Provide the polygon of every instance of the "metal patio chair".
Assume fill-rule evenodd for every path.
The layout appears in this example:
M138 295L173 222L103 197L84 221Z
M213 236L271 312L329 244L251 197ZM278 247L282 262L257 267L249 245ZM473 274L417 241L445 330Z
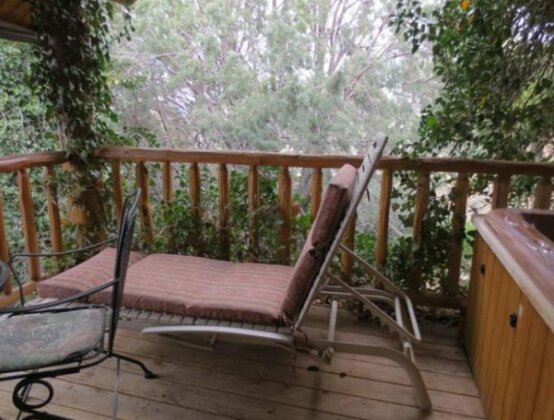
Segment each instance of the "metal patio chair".
M21 290L22 284L11 264L18 257L58 257L78 252L86 251L106 244L111 240L76 250L47 254L17 254L10 257L10 265L0 261L0 291L11 273L20 289L21 298L20 305L14 308L0 309L0 381L19 379L12 392L12 401L21 413L30 413L26 418L59 419L63 418L39 410L45 406L52 400L54 393L53 387L46 379L78 372L82 369L94 366L111 357L117 358L117 377L119 373L119 361L124 360L139 365L148 379L156 377L142 362L114 352L114 342L125 283L140 191L139 189L125 199L118 236L117 247L113 279L91 289L55 301L39 304L25 304ZM88 297L111 287L111 296L109 304L87 303ZM46 396L38 402L29 397L32 386L45 388ZM114 419L117 411L117 379L114 397Z

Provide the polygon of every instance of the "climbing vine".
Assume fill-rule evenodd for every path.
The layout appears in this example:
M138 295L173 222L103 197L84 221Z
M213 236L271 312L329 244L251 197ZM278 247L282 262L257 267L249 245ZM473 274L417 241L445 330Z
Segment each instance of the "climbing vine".
M94 149L121 140L112 127L118 118L111 108L111 95L107 75L110 59L110 45L122 36L128 36L131 28L128 18L123 33L114 34L111 27L114 10L112 2L100 0L54 0L50 1L32 0L32 19L38 38L34 53L37 59L33 63L34 87L46 104L49 114L53 119L61 145L71 164L71 169L63 174L63 194L68 196L73 208L71 212L73 221L80 229L79 236L86 241L98 240L102 235L106 212L100 194L106 188L99 188L101 175L101 163L94 158Z

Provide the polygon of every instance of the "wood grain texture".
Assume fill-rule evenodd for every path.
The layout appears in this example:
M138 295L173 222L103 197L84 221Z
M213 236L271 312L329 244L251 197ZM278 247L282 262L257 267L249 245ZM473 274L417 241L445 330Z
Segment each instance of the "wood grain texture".
M30 180L29 174L26 169L20 169L17 176L18 181L19 197L20 210L22 219L22 223L25 245L25 249L27 253L39 253L38 238L35 219ZM28 272L31 280L35 281L39 281L41 277L40 260L34 256L27 259L28 268Z
M164 162L162 171L163 194L163 199L165 203L169 203L173 201L173 186L172 171L172 167L171 162Z
M121 180L121 171L120 162L116 160L111 160L111 169L113 189L114 206L116 219L119 226L123 205L123 196Z
M229 260L230 258L230 233L229 218L230 214L229 209L229 182L227 165L221 163L218 167L218 185L219 195L218 199L219 203L218 210L218 220L220 239L221 255L222 259Z
M493 191L491 201L491 205L492 209L501 208L505 208L508 206L508 202L510 189L510 175L498 175L495 179L493 183Z
M288 167L281 167L279 172L278 183L278 205L281 222L278 229L279 246L278 255L278 259L280 264L288 265L290 263L292 232L292 183Z
M538 386L538 391L533 412L533 418L537 420L542 419L554 419L554 337L554 333L551 331L548 335L545 346L542 366Z
M0 173L15 172L24 169L29 169L34 167L60 164L67 161L65 153L60 151L61 152L44 152L24 154L0 157Z
M463 313L464 331L464 343L467 354L470 355L473 344L473 337L476 319L476 315L480 308L477 307L478 303L477 295L478 283L480 282L479 273L481 262L482 253L481 249L483 245L482 240L478 234L475 239L471 268L469 288L466 308Z
M3 195L0 189L0 260L8 263L9 257L9 250L7 238L7 232L5 228L5 223L3 205ZM10 294L12 290L11 280L8 280L3 290L6 295Z
M377 225L377 230L376 245L375 258L377 266L382 266L385 264L388 250L388 237L389 219L392 191L393 172L390 170L383 170L381 177L381 182L379 202L379 209Z
M141 224L142 238L144 245L148 248L153 244L153 238L152 219L149 195L149 182L148 171L144 163L141 162L136 164L135 168L137 188L141 188L141 193L139 203L139 216Z
M323 181L323 177L321 168L314 168L313 170L311 182L310 208L310 212L313 223L317 215L319 208L321 204L322 197Z
M486 412L491 420L550 419L554 416L554 383L552 379L554 375L554 336L539 313L535 309L486 242L478 235L475 247L474 263L486 260L485 274L473 268L467 311L468 317L465 328L465 339L476 382L480 390ZM491 263L493 267L492 274L489 270ZM510 322L511 316L515 321Z
M352 278L354 261L351 255L341 250L340 255L340 265L341 269L340 276L342 280L346 282L350 282ZM352 250L354 250L355 244L355 237L356 227L357 213L354 213L345 230L343 235L342 242L343 245Z
M550 176L543 176L538 181L535 189L534 196L533 208L538 209L550 209L553 204L553 199L552 194L553 190L552 179Z
M202 223L201 194L201 180L200 171L198 163L190 163L188 177L189 194L191 205L192 222L193 224L195 243L195 251L198 256L203 254L201 238L202 234Z
M63 251L62 231L60 217L60 212L58 199L57 188L55 181L55 169L51 166L49 166L44 169L44 180L46 185L47 203L49 223L50 239L52 250L54 252L59 252ZM57 265L58 271L62 269L61 259L57 259Z
M295 155L291 154L235 151L207 151L164 149L119 147L104 147L96 151L97 156L106 159L115 159L128 161L173 162L187 163L192 162L217 164L221 163L243 165L303 167L338 168L345 164L351 164L357 167L361 164L364 156L340 155ZM406 170L414 170L432 172L457 172L518 175L554 176L554 164L527 162L480 160L448 158L423 158L413 159L383 156L378 164L377 169ZM2 162L0 158L0 171L2 171Z

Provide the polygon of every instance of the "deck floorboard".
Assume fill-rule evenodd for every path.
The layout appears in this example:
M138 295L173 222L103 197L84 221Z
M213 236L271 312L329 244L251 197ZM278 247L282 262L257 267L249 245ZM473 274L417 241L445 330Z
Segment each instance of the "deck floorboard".
M381 358L348 354L336 354L330 365L312 356L301 353L293 355L277 348L221 343L213 351L187 347L174 338L154 335L143 335L129 327L131 323L119 328L116 346L118 352L141 359L161 377L153 380L145 380L136 366L121 361L118 413L120 419L213 419L218 418L265 419L390 419L467 420L485 418L483 408L465 356L454 329L430 324L423 326L424 342L416 350L416 356L434 406L432 414L421 412L416 406L407 375L393 363ZM54 401L49 407L50 412L77 419L111 418L116 364L113 359L99 366L51 381L56 390ZM391 345L385 329L369 321L360 321L346 313L341 313L338 337L359 342L376 342ZM10 404L13 382L2 382L0 386L0 419L13 419L16 411ZM325 334L325 309L315 308L310 315L306 329L311 334Z

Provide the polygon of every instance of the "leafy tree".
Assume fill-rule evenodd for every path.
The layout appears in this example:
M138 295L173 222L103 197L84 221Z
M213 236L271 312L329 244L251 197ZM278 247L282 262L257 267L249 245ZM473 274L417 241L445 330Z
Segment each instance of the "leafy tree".
M249 1L161 2L145 0L137 3L134 12L135 37L114 49L115 67L113 78L117 108L124 126L143 125L158 134L162 145L168 147L184 147L274 150L286 150L302 152L359 151L365 148L368 137L378 131L386 131L392 139L409 136L415 132L417 111L433 97L436 84L429 83L429 61L423 56L411 56L409 45L396 39L388 24L392 14L391 1L373 3L359 0L277 1Z
M424 110L419 129L419 139L401 146L402 151L419 154L440 153L457 156L518 160L553 160L554 112L554 4L548 0L448 0L432 11L425 10L419 1L399 0L395 23L397 30L403 30L406 39L411 42L414 52L426 43L432 44L434 71L442 80L444 87L435 102Z

